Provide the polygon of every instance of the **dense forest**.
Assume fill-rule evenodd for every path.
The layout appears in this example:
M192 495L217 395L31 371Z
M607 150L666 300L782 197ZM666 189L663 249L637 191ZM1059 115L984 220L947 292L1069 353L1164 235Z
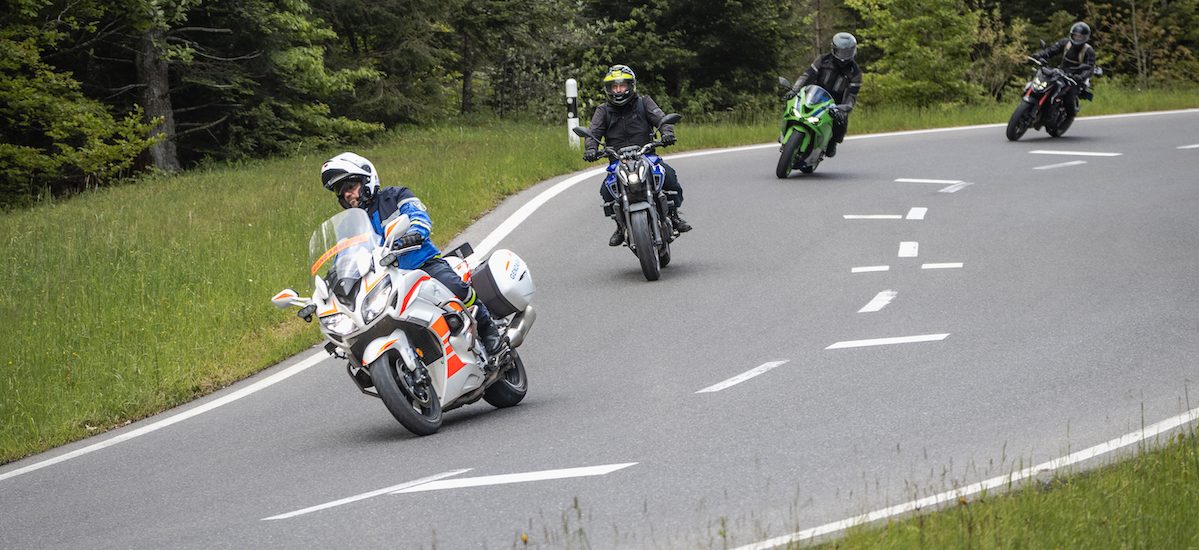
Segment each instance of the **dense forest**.
M1144 90L1199 84L1199 0L1093 2L1044 0L647 0L624 2L575 0L3 0L0 17L0 208L25 206L43 197L99 186L146 170L175 171L205 162L271 156L334 143L355 143L396 127L485 118L557 121L563 116L563 80L578 78L584 107L600 102L599 79L608 64L625 63L637 70L639 91L650 93L667 108L704 121L772 107L777 100L776 75L795 77L838 31L850 31L860 39L859 60L867 74L860 102L929 106L1009 99L1027 77L1023 56L1062 36L1076 19L1090 23L1100 64L1115 83Z

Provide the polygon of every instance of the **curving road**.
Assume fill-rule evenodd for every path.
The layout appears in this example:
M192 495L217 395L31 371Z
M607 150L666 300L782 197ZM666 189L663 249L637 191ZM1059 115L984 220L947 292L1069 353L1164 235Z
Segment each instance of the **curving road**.
M440 434L420 439L405 432L376 400L360 395L333 359L305 369L311 351L216 395L115 432L0 468L0 548L294 548L723 547L754 543L1002 474L1088 447L1192 409L1186 391L1199 374L1199 284L1199 110L1149 115L1080 119L1062 140L1033 132L1013 144L994 126L851 139L811 177L774 178L777 148L768 146L673 157L688 194L684 212L696 228L674 245L674 262L656 283L646 283L629 251L604 246L612 224L601 216L595 176L551 198L501 242L530 262L538 287L539 321L522 350L530 375L530 395L520 406L498 412L482 402L450 413ZM462 236L477 243L513 211L566 177L539 185L507 202Z

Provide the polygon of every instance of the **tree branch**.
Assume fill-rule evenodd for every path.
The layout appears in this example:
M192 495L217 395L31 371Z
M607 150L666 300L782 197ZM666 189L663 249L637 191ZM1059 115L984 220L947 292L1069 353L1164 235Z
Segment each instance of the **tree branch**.
M192 133L205 130L222 123L230 116L226 115L217 120L209 123L184 123L176 124L176 128L183 126L189 126L195 124L201 124L199 126L182 131L178 131L171 137L176 138Z

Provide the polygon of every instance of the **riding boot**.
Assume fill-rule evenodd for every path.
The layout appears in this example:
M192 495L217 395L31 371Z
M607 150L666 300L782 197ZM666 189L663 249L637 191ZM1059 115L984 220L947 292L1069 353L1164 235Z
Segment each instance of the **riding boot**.
M608 241L608 245L612 247L617 247L624 243L625 238L624 235L624 228L619 219L615 217L616 221L616 229Z
M687 222L681 218L680 213L677 209L671 211L671 220L675 230L680 233L684 233L692 230L694 228Z

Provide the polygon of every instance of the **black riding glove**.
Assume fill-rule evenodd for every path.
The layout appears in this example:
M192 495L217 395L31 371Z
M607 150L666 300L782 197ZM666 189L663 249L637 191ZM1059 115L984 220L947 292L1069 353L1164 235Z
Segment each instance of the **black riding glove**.
M421 234L414 232L409 232L400 237L395 243L394 248L397 249L401 249L420 245L425 239Z
M835 108L839 111L847 114L852 111L854 107L849 104L838 104Z
M783 100L786 101L791 99L797 95L797 92L794 90L788 90L782 97Z
M599 152L595 149L586 149L583 155L583 160L588 162L592 162L598 160L600 156Z
M676 136L672 133L664 133L661 138L661 142L664 146L668 146L676 143Z

